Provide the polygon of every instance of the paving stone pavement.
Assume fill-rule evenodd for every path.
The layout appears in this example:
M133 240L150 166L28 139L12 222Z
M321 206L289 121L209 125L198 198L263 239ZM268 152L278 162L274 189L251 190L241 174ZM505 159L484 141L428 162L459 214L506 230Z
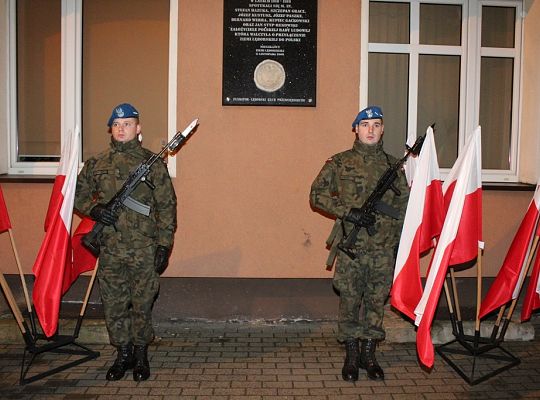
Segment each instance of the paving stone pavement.
M344 382L341 378L343 349L335 340L335 324L330 322L274 323L225 323L189 322L178 324L175 332L156 340L150 347L149 351L152 374L148 381L136 383L129 374L118 382L108 382L104 378L107 369L116 356L111 346L103 344L87 345L102 354L98 358L28 384L19 386L21 359L24 347L20 344L0 344L0 399L7 399L191 399L195 400L212 399L220 400L293 399L327 400L336 399L521 399L540 399L540 337L530 341L504 342L503 347L520 359L522 363L472 387L436 353L434 369L427 371L419 367L414 343L381 343L377 353L378 359L385 372L386 378L384 382L369 381L363 373L357 383ZM59 366L63 361L73 359L72 355L45 353L38 356L27 376ZM539 316L535 326L540 325Z

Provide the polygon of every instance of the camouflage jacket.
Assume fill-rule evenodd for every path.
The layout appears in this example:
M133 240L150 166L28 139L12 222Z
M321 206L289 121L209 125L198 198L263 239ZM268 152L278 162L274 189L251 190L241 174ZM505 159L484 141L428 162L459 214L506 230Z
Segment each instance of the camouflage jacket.
M365 145L356 139L352 149L336 154L327 161L311 186L310 203L313 208L338 219L333 232L337 231L338 225L341 232L341 219L354 207L360 207L372 192L381 176L397 159L384 152L382 142L374 146ZM408 199L409 189L404 175L401 171L394 184L402 193L398 197L392 190L388 190L383 197L383 201L399 211L399 219L397 220L383 214L376 214L375 233L372 237L368 235L366 229L362 229L357 237L356 247L366 249L394 249L398 244ZM352 228L352 224L345 222L346 233Z
M120 213L115 228L111 226L106 226L103 231L102 245L112 248L141 248L156 244L171 248L177 223L177 204L175 192L165 164L159 160L153 164L147 179L156 187L152 191L146 184L140 183L130 197L151 207L150 215L146 216L124 207ZM112 140L109 149L86 161L78 177L75 199L75 209L82 214L88 215L91 209L98 203L106 203L115 195L129 175L139 164L151 156L152 152L142 147L137 139L124 143Z

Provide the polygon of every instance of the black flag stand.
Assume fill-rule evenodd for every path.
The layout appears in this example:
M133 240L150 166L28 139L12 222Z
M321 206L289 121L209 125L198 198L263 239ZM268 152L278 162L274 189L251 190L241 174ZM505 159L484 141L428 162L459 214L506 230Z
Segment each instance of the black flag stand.
M449 342L435 347L437 352L469 385L475 385L488 379L519 364L521 360L502 347L505 332L509 321L507 320L500 336L496 339L493 335L490 337L481 337L479 331L475 330L474 335L466 335L462 329L454 330L456 320L452 321L453 331L455 338Z
M38 347L37 342L42 339L46 339L43 335L39 334L33 337L31 345L26 345L23 355L22 360L20 379L20 384L22 385L36 381L43 378L65 370L93 359L99 357L100 353L93 351L87 347L76 342L77 332L72 335L56 335L52 340ZM35 374L35 375L28 377L29 370L37 356L47 352L84 356L75 360L67 362L67 363L49 370ZM68 346L72 346L72 348L65 348Z
M506 318L502 319L502 330L501 321L504 310L504 305L501 309L489 337L482 337L480 331L480 321L479 316L481 289L481 250L479 249L477 261L477 302L475 326L473 335L465 334L459 306L459 301L453 269L449 267L452 291L448 294L448 286L445 280L445 289L454 339L444 344L435 347L438 354L470 385L475 385L488 379L519 364L520 360L502 346L506 332L510 322L512 313L517 299L513 301L512 306Z
M97 262L92 274L76 325L72 335L56 335L51 338L48 338L38 331L35 315L31 302L11 228L8 229L14 255L18 270L28 310L25 313L30 322L30 329L4 276L0 270L0 285L21 333L25 346L22 358L20 380L21 385L29 383L51 375L96 358L101 354L86 347L76 342L79 334L82 321L95 279L97 271ZM82 358L71 360L65 364L47 371L41 372L29 377L28 376L31 367L37 356L48 352L82 356ZM40 345L37 344L46 341ZM64 348L68 346L72 348Z
M52 338L48 338L43 334L38 332L34 323L32 333L27 329L21 330L25 343L25 347L22 358L20 377L20 384L22 385L33 382L81 364L99 357L100 353L92 350L76 341L79 335L82 322L95 279L98 267L97 262L90 280L85 297L72 334L70 335L62 335L56 334ZM28 377L32 365L38 356L48 352L59 354L69 354L68 361L64 364L46 371L40 372ZM70 356L80 356L79 358L74 359Z

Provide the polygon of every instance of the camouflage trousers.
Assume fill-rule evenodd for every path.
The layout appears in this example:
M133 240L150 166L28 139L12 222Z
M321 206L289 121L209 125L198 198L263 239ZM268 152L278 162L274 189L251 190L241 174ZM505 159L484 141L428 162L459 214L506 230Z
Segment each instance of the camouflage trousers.
M389 293L393 277L394 263L394 252L386 250L370 250L369 252L359 251L357 259L353 260L339 251L333 282L334 288L340 292L338 323L338 341L342 342L351 338L383 340L386 336L383 327L384 305Z
M155 250L155 245L143 248L130 248L112 252L104 246L100 255L99 262L98 277L106 324L111 344L115 346L119 346L129 344L142 345L150 343L154 337L151 314L153 303L159 290L159 276L154 270L153 262Z

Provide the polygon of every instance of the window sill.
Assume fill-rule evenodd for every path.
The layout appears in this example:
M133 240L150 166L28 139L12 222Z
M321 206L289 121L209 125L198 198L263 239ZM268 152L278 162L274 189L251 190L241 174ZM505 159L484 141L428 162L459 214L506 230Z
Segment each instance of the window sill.
M0 183L54 183L55 177L54 175L16 175L4 174L0 176Z
M487 182L482 185L482 189L488 191L535 191L536 185L524 183L507 183L491 182Z

